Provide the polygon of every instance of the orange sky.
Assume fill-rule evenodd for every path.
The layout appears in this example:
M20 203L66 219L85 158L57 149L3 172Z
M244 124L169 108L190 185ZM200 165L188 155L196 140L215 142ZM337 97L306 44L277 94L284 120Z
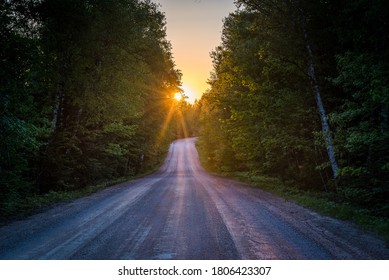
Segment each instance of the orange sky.
M161 4L160 10L165 13L167 22L167 38L172 44L173 55L178 69L183 73L182 81L185 94L189 96L190 103L200 98L202 94L208 87L207 81L210 76L212 68L212 61L209 54L216 46L220 45L221 32L223 24L223 20L229 13L234 11L235 7L232 0L152 0Z

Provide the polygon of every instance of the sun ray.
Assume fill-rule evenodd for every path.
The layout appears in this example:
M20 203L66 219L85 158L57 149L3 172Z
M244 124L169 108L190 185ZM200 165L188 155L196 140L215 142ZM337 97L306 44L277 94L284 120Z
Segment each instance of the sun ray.
M161 143L162 143L164 138L166 134L166 131L171 121L174 114L175 108L176 107L174 103L172 103L170 107L169 111L165 119L160 131L159 132L156 143L157 148Z
M186 124L185 120L181 111L180 111L179 115L179 119L181 126L181 130L182 128L184 138L188 138L189 136L189 135Z

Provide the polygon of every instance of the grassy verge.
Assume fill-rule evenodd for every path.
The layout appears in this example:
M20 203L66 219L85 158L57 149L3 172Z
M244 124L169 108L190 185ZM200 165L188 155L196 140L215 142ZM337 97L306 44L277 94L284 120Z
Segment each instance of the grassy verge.
M224 173L223 175L249 184L294 202L304 207L311 209L324 215L330 216L339 219L353 222L366 230L374 232L385 239L387 246L389 246L389 219L372 215L367 210L357 208L347 203L334 201L329 194L325 193L313 192L300 190L296 188L286 186L281 180L275 178L271 178L263 176L253 175L246 172L236 172L232 173Z
M87 196L111 186L150 175L158 170L164 163L168 150L168 146L156 161L155 160L147 165L142 172L136 175L107 180L75 190L53 191L44 194L28 196L27 198L11 199L7 202L0 204L0 227L14 221L22 219L34 214L44 211L60 203L65 203L82 197Z
M33 214L35 214L47 209L56 204L68 202L81 197L86 196L108 187L128 180L131 178L121 178L116 180L108 181L94 185L88 186L84 188L78 190L68 191L51 191L45 194L39 195L35 195L14 201L10 202L4 207L7 211L0 218L0 225L4 225L8 223L16 220L25 218Z
M118 178L91 185L81 189L69 191L51 191L45 194L27 197L10 203L4 207L8 210L0 216L0 225L4 225L16 220L22 219L34 214L44 211L59 203L66 203L81 197L87 196L111 186L135 179L144 177L156 171L162 163L156 167L138 175Z
M300 189L285 185L280 179L256 175L246 172L225 172L223 173L216 171L207 165L207 160L201 152L201 147L197 144L197 148L199 151L199 158L203 167L210 172L224 176L240 181L274 194L287 200L292 201L304 207L308 208L324 215L355 223L363 229L376 233L384 238L388 247L389 247L389 219L372 215L367 210L356 208L356 207L344 202L338 202L333 199L333 194L322 192L316 192L304 191Z

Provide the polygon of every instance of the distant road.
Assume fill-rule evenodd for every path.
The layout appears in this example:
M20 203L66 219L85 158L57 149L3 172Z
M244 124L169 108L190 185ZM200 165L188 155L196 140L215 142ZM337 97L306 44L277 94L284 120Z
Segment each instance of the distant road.
M194 139L176 140L171 146L166 162L158 172L148 177L117 185L97 193L54 208L48 211L0 228L0 259L389 259L389 250L385 248L384 242L370 234L363 232L351 224L325 217L265 192L232 180L210 175L200 167Z

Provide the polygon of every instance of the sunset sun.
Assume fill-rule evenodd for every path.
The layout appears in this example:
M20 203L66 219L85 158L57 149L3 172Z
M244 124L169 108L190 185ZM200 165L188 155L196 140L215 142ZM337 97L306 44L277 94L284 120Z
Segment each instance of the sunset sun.
M182 97L182 94L179 92L178 92L174 95L174 99L178 101L181 101Z

